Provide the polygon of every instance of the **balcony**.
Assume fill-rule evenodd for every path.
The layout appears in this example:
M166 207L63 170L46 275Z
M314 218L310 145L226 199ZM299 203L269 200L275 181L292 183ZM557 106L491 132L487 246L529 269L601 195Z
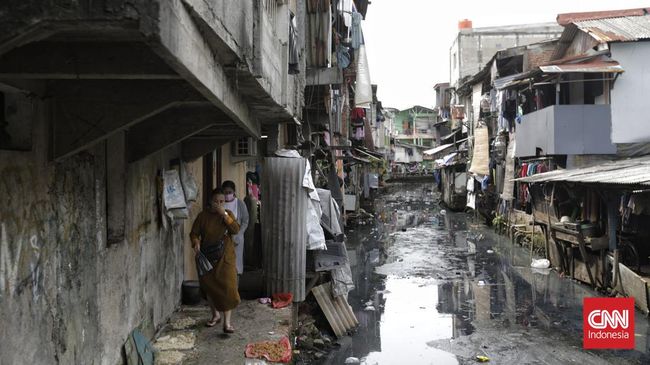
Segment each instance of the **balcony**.
M611 141L611 118L610 105L554 105L523 116L521 124L516 124L516 140L515 157L535 156L539 148L544 155L575 155L598 154L616 154L616 147Z

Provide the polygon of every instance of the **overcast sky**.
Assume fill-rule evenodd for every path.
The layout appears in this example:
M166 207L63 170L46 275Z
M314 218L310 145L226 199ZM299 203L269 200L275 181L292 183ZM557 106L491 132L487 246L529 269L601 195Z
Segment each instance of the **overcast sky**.
M435 103L434 84L449 81L449 49L457 32L458 20L467 18L473 22L473 27L479 27L546 22L554 22L558 13L592 11L650 7L650 0L543 0L539 1L521 0L373 0L369 6L366 19L362 24L366 44L372 83L378 85L378 97L384 106L405 109L413 105L432 107Z

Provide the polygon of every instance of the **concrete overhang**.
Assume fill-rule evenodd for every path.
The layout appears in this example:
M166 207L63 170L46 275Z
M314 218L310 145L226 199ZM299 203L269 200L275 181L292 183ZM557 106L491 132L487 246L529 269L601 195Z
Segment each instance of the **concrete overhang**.
M219 22L210 22L208 4L200 1L112 1L109 7L105 1L73 3L68 9L48 4L21 10L18 0L9 0L0 6L0 74L4 91L38 90L39 95L46 94L54 101L54 158L61 159L80 151L120 131L137 129L140 123L164 116L190 103L209 103L221 113L219 120L228 128L221 128L224 138L233 138L224 131L233 129L233 135L248 135L260 139L262 123L277 123L294 119L294 113L269 92L263 81L252 74L249 59ZM198 126L188 123L189 131Z

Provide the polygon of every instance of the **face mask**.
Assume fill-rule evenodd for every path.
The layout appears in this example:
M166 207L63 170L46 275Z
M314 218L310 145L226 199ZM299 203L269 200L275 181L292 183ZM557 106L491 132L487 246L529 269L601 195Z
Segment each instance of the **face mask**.
M234 200L234 194L226 194L225 196L225 200L228 202L230 202Z

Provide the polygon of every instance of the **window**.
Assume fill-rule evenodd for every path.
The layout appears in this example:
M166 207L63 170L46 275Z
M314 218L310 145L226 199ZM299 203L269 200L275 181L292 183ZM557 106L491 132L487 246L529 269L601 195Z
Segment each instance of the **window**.
M30 151L32 148L32 120L34 116L34 101L20 93L0 93L0 150Z
M452 58L453 57L452 69L453 68L455 70L457 66L456 67L457 63L457 59L456 54L454 51Z

